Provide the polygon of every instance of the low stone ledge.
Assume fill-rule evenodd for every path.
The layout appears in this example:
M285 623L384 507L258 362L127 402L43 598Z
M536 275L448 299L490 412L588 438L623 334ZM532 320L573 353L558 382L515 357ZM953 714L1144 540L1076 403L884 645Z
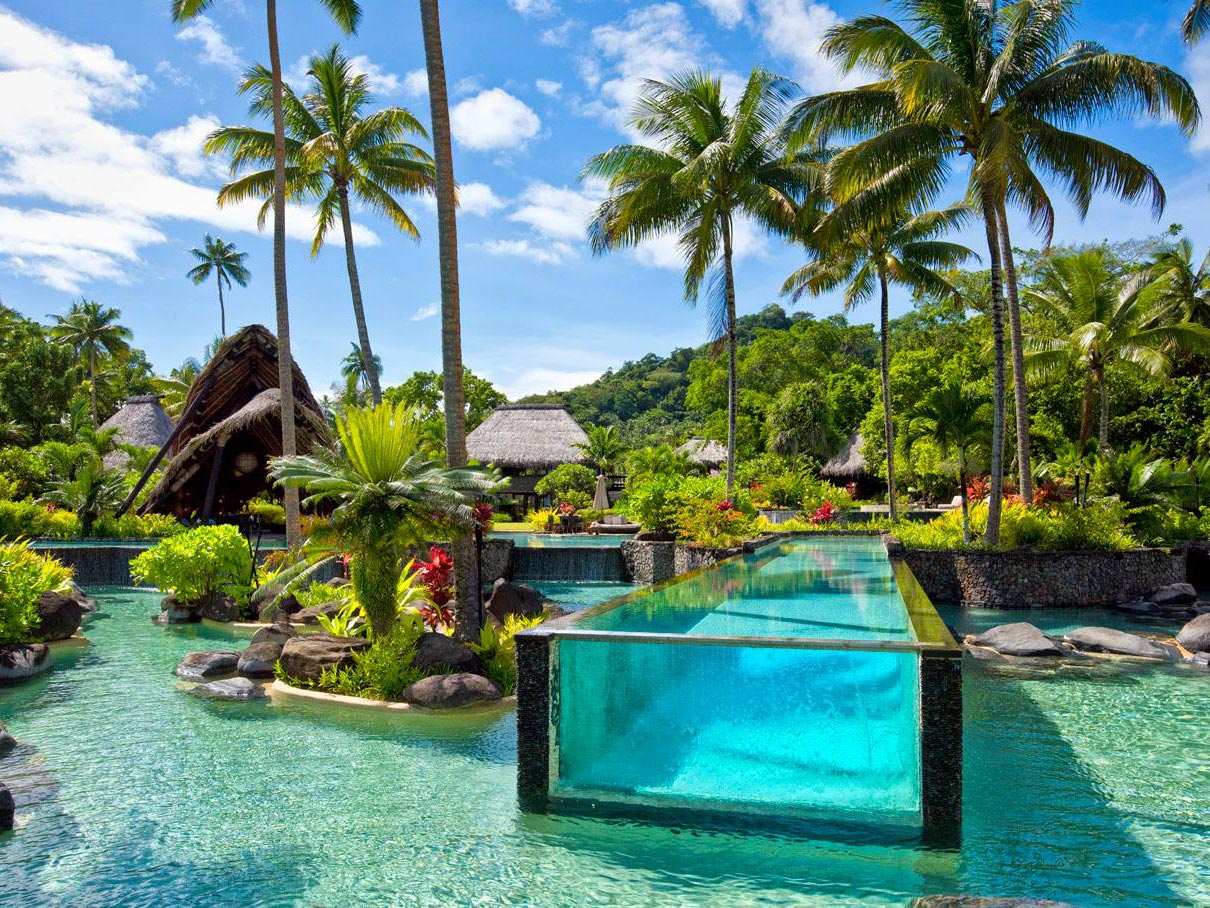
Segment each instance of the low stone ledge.
M382 701L345 695L340 695L318 690L299 688L277 679L268 688L271 694L363 709L393 712L445 713L453 710L428 710L412 704L396 701ZM513 707L516 703L516 696L508 696L498 700L482 702L476 705L480 707L496 708L500 706ZM457 712L465 712L469 707L459 707Z

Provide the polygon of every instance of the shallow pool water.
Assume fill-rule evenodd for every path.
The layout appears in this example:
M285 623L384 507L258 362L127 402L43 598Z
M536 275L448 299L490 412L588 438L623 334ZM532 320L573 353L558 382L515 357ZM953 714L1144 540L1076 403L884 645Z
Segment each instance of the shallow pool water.
M593 606L636 590L640 586L632 583L618 582L535 581L530 583L552 601L569 611L577 611Z
M1210 676L1177 668L1116 670L1099 664L1029 674L967 661L965 840L959 853L859 841L842 843L749 833L706 832L617 821L522 815L515 806L514 717L504 709L448 716L380 715L306 703L210 704L178 691L171 669L186 651L239 646L232 634L207 627L163 629L150 623L159 597L145 592L109 591L86 629L92 647L57 650L55 672L18 688L0 689L0 716L23 745L0 763L0 775L18 795L18 830L0 836L0 905L43 906L502 906L780 906L901 908L922 893L1026 894L1090 908L1210 904L1204 844L1210 840L1210 798L1204 728L1210 709Z
M512 540L518 547L537 548L575 548L620 547L622 542L633 537L627 535L611 535L607 534L597 535L584 533L568 534L555 534L512 532L494 533L493 538Z

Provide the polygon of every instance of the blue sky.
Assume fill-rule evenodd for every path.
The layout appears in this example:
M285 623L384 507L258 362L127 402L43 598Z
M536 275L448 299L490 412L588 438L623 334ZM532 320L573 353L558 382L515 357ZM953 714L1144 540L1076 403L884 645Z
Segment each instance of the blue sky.
M571 386L632 358L706 340L705 315L684 306L675 251L667 241L597 259L588 253L581 228L601 191L576 179L586 157L625 139L625 114L641 80L697 65L714 69L733 85L756 63L796 78L807 93L835 88L842 80L815 49L825 28L853 14L887 9L877 0L686 0L663 2L588 0L447 0L442 11L455 132L455 170L464 192L460 227L465 358L469 366L514 395ZM250 62L268 61L260 0L219 0L203 20L181 29L169 21L169 0L0 1L0 299L35 318L62 311L80 294L117 306L158 369L165 371L201 349L219 328L214 288L187 282L188 251L209 230L249 251L253 282L228 296L228 324L273 323L270 238L256 232L252 210L219 210L212 200L224 174L221 164L201 158L200 141L215 125L247 122L245 104L233 91L240 71ZM363 288L372 338L392 384L418 369L440 368L435 217L430 203L405 200L424 236L418 245L369 212L355 212ZM1200 247L1210 242L1210 128L1189 142L1171 125L1120 121L1095 130L1155 166L1169 193L1169 208L1158 227L1146 210L1100 200L1083 226L1064 208L1056 231L1059 242L1144 236L1173 221L1184 223ZM361 34L343 39L315 2L283 2L282 49L288 72L306 71L302 60L339 40L373 81L380 103L404 105L428 121L417 4L365 0ZM326 389L355 335L341 246L332 244L313 262L308 253L309 215L301 210L290 213L289 280L296 357L317 389ZM1077 34L1176 67L1195 83L1204 108L1210 111L1210 44L1186 52L1176 35L1185 0L1088 0ZM780 242L748 229L740 235L737 280L741 312L769 304L800 256ZM820 315L838 310L837 300L818 300L809 307ZM1023 224L1017 224L1016 245L1033 245Z

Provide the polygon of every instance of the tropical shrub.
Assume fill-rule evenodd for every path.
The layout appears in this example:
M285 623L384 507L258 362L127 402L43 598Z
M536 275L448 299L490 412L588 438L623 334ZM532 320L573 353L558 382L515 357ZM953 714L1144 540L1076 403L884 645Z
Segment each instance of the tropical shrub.
M50 504L66 508L75 512L79 518L81 533L86 536L91 534L93 525L104 512L116 509L125 496L123 478L117 471L105 468L99 457L93 456L80 464L72 478L62 478L52 481L39 501L44 504Z
M417 644L425 629L423 621L417 613L401 614L389 634L376 638L368 649L354 655L352 665L342 669L333 668L325 669L317 682L309 683L290 678L278 668L277 676L292 685L314 687L337 694L383 700L400 700L405 689L425 676L425 672L413 667L413 661Z
M185 532L186 528L176 518L169 515L153 514L142 515L127 513L118 518L111 515L101 515L92 526L92 536L102 538L127 539L140 539L163 538Z
M71 581L72 571L51 557L42 555L31 549L24 541L0 546L0 645L34 641L39 626L37 604L41 593L49 590L64 591Z
M306 608L324 604L331 602L349 599L351 590L347 584L338 586L326 583L313 583L305 588L294 591L295 597L301 606Z
M0 501L0 539L36 538L40 537L62 539L74 538L80 536L80 524L75 514L69 511L50 507L27 500L17 501Z
M555 468L536 483L534 489L538 495L547 496L557 501L570 500L569 496L576 494L582 504L572 501L577 507L591 504L596 485L596 476L590 468L579 464L564 464Z
M678 538L710 548L732 548L757 535L756 518L737 507L731 499L713 500L694 497L684 497L681 501L676 513Z
M283 506L279 503L262 498L254 498L248 502L245 511L250 516L260 518L263 523L273 525L283 525L285 521L285 511Z
M42 493L49 479L49 474L45 461L34 451L13 446L0 449L0 476L7 481L6 488L10 489L9 495L14 499L37 496Z
M1118 502L1100 501L1083 508L1070 505L1047 507L1027 506L1019 502L1005 501L1002 514L1000 549L1024 547L1055 551L1082 550L1125 550L1138 545L1127 524L1128 513ZM906 546L918 548L958 549L972 547L963 543L961 512L954 510L928 523L902 522L895 525L893 532ZM971 532L976 545L986 530L988 508L985 502L977 502L970 507Z
M629 486L624 500L618 504L620 509L633 521L639 524L644 531L666 533L672 532L676 526L678 505L677 492L683 478L671 475L655 475Z
M242 602L248 598L253 564L247 541L233 525L198 527L165 539L131 561L131 574L137 580L168 592L180 603L196 603L213 594L222 593Z
M515 636L518 632L539 625L544 620L541 616L527 619L514 614L507 616L503 626L498 628L490 622L485 624L476 643L471 643L470 647L484 662L489 678L499 684L505 696L515 693L517 674L515 660Z
M557 522L558 517L555 510L550 508L529 511L526 515L526 519L529 524L531 529L537 532L544 532L551 523L553 521Z

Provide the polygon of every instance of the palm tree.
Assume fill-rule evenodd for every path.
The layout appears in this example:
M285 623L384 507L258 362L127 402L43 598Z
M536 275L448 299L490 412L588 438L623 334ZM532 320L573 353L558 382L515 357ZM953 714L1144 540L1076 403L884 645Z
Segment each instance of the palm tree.
M346 553L352 555L351 576L358 601L363 605L374 637L389 635L397 614L395 596L406 553L424 542L450 534L465 535L473 525L472 505L495 488L495 480L482 470L462 467L450 468L421 454L422 424L406 406L384 403L370 409L350 409L334 420L338 445L308 455L274 459L270 471L273 478L287 488L301 488L308 493L305 504L336 503L329 520Z
M340 220L356 327L372 400L381 403L381 392L367 327L353 237L350 196L386 217L405 234L417 240L420 232L394 196L431 191L434 167L428 153L403 139L411 135L427 137L426 131L410 112L397 106L370 112L364 110L372 100L367 75L355 73L347 57L335 45L327 54L310 59L308 92L300 99L287 85L282 92L286 127L287 197L316 202L318 224L310 252L317 256L336 220ZM251 126L223 127L206 139L207 154L230 154L233 174L273 162L273 135ZM267 216L272 195L272 167L252 170L226 184L219 193L219 205L238 204L250 198L265 198L260 220ZM272 76L263 66L254 67L246 74L239 91L253 96L252 113L261 115L271 111Z
M1182 36L1186 43L1190 45L1197 44L1210 28L1210 0L1194 0L1182 23Z
M906 440L909 450L919 440L927 440L933 443L946 455L954 458L961 501L963 524L963 539L968 545L971 541L969 507L967 488L967 470L973 455L986 445L991 432L991 416L987 400L971 387L954 382L933 390L912 409L907 426Z
M793 110L786 124L791 136L815 142L842 133L863 139L835 157L829 168L829 186L847 201L847 216L858 222L936 193L947 181L954 156L970 158L970 193L981 209L990 256L995 375L991 497L987 540L998 545L1002 485L1005 394L1003 311L1007 301L1012 347L1018 457L1022 494L1029 495L1032 483L1024 351L1015 268L1006 211L1009 200L1023 208L1049 243L1054 221L1053 207L1039 172L1063 185L1083 217L1096 191L1107 190L1126 201L1149 200L1157 217L1166 200L1161 185L1150 167L1115 147L1072 130L1113 113L1175 119L1187 136L1195 132L1201 116L1189 82L1172 70L1128 55L1113 54L1091 41L1067 45L1078 0L900 0L911 30L882 16L864 16L830 30L823 49L846 69L876 72L880 80L857 89L830 93L806 100Z
M1103 453L1109 448L1109 393L1107 373L1112 363L1133 365L1155 376L1165 376L1171 369L1171 354L1178 350L1198 351L1210 349L1210 329L1180 319L1169 309L1156 303L1155 284L1149 284L1146 273L1126 278L1114 271L1104 250L1098 249L1053 258L1043 263L1037 285L1025 292L1038 314L1051 320L1061 333L1031 337L1030 367L1051 372L1070 369L1073 363L1089 377L1085 387L1085 412L1091 412L1093 393L1100 392L1099 448Z
M1073 484L1076 503L1081 506L1085 505L1088 495L1091 476L1096 458L1096 450L1091 438L1076 442L1066 440L1058 445L1053 459L1039 466L1038 477L1062 481L1067 480Z
M361 385L363 394L372 388L368 375L365 370L365 358L357 343L351 343L351 351L341 360L341 374L346 382L346 399L355 400L358 396L358 386ZM374 356L372 362L376 378L381 376L383 365L380 357Z
M447 84L442 43L438 0L419 0L429 94L435 169L434 188L437 207L441 295L443 396L446 461L450 467L461 467L467 464L464 371L462 354L456 212L457 201L452 156L452 144ZM480 625L481 591L473 543L469 537L452 542L456 594L456 626L463 639L477 639Z
M71 477L64 476L53 481L38 502L60 506L75 512L80 522L82 535L90 535L93 525L103 512L114 510L121 502L125 494L122 476L118 471L106 469L98 456L91 456L84 459Z
M206 233L202 248L193 247L190 251L199 264L186 273L196 286L201 284L214 274L216 282L220 307L220 336L225 338L225 306L223 294L224 282L229 290L233 281L246 288L251 276L244 263L248 253L238 252L234 244Z
M891 520L897 519L894 455L895 435L889 371L889 287L892 282L922 294L958 296L958 292L937 269L952 269L976 255L967 247L939 240L939 236L964 223L973 212L966 205L914 214L904 211L838 237L807 246L814 259L786 279L781 290L797 302L807 293L817 296L843 286L845 312L871 299L877 290L880 300L881 388L888 485L888 502ZM826 217L816 231L826 237Z
M283 83L278 35L277 0L265 0L272 93L271 97L274 144L273 211L274 217L273 245L275 308L278 349L278 381L281 398L282 450L284 456L293 456L297 450L293 379L293 364L290 333L285 250L286 160L283 100ZM321 0L322 4L346 34L354 32L361 15L358 0ZM298 493L295 489L287 489L284 499L287 545L293 549L301 542L301 532ZM184 22L202 14L216 0L172 0L171 11L174 22Z
M56 322L50 329L51 337L72 349L76 357L83 360L89 376L90 414L93 428L99 425L97 394L98 362L102 356L124 356L130 352L129 342L133 336L129 329L116 323L121 316L120 310L113 308L103 308L98 302L82 299L72 304L67 316L54 316Z
M701 472L701 467L686 455L679 453L667 443L633 450L626 456L625 465L627 484L632 485L657 476L688 476Z
M1185 238L1160 250L1154 255L1150 267L1150 272L1157 285L1158 300L1171 307L1180 319L1201 324L1210 328L1210 253L1195 266L1193 244L1189 239Z
M590 159L581 176L607 179L610 191L589 226L590 242L597 255L619 247L633 246L646 239L676 232L685 266L684 299L695 305L702 282L713 268L709 289L710 317L716 339L725 339L728 356L728 452L726 478L728 491L734 488L737 408L738 401L736 295L733 267L736 218L750 217L768 229L787 231L799 213L800 204L817 184L818 168L805 154L788 157L776 127L794 90L793 83L758 68L752 72L741 95L729 108L724 99L720 80L700 71L675 76L668 82L648 81L634 109L631 126L653 144L622 144Z
M616 426L590 426L586 431L588 438L587 443L575 443L573 446L584 454L587 460L602 474L612 474L618 461L626 452L626 447L617 434Z

